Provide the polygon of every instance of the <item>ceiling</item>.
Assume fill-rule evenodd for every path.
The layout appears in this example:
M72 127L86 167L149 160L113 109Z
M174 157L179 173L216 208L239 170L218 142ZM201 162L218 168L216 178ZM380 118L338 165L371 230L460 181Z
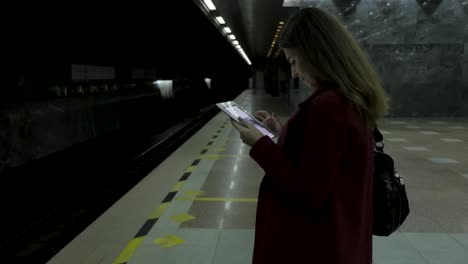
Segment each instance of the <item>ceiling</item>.
M229 0L212 0L217 9L217 15L222 15L229 27L230 27L249 57L266 57L271 46L275 31L280 21L287 21L292 14L301 8L313 5L333 5L341 12L346 15L353 13L361 0L329 0L325 1L321 0ZM461 1L468 1L468 0L458 0Z
M285 21L299 7L283 7L283 0L212 0L217 9L217 13L222 16L245 51L250 58L261 57L266 57L271 45L275 31L278 25L279 21Z
M272 40L279 21L287 21L290 16L300 8L313 5L333 9L341 15L347 16L353 14L356 10L357 6L361 4L361 0L269 0L212 0L217 8L217 13L223 17L228 25L236 36L239 42L250 58L266 57L271 45ZM417 0L420 7L426 14L432 14L444 0ZM457 0L463 7L465 12L468 12L468 0ZM287 3L283 6L283 2Z

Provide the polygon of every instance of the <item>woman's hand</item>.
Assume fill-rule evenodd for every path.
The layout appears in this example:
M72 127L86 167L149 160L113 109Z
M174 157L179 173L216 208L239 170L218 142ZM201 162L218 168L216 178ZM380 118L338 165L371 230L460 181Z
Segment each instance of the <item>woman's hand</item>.
M281 123L273 112L271 115L267 112L262 110L256 112L256 118L260 121L261 121L263 125L272 131L278 136L281 132L282 128L282 124Z
M231 122L234 127L239 131L242 142L252 147L258 140L264 136L255 126L249 123L245 120L241 118L239 118L239 123L241 124L236 123L235 121L231 119Z

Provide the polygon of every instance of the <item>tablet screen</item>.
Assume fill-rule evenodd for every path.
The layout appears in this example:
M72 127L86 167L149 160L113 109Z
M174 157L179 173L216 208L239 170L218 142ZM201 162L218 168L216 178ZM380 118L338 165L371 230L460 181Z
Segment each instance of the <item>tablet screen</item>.
M237 116L242 118L243 119L244 119L251 124L252 124L260 131L265 135L267 135L271 138L272 138L276 137L262 125L257 123L259 121L254 120L237 106L233 105L233 110L236 112Z
M257 120L252 117L236 104L229 102L225 102L227 103L223 103L217 104L222 110L226 112L233 118L234 118L237 122L239 117L240 117L244 119L251 124L252 124L263 134L268 136L273 139L277 136L271 132L267 129Z

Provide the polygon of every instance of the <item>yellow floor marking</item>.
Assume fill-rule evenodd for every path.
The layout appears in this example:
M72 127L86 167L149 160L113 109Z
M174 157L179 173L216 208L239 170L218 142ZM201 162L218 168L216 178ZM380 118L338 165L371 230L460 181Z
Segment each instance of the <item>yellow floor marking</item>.
M176 215L169 217L173 220L180 223L185 222L190 220L195 219L195 217L189 214L185 213L177 215Z
M179 237L172 235L167 235L166 237L160 238L155 239L153 242L158 245L162 247L172 247L185 242L184 240Z
M162 216L162 215L167 208L169 206L170 202L166 203L164 203L159 206L159 208L158 208L150 215L149 219L152 219L157 218L161 216Z
M145 237L144 236L142 237L132 239L126 247L121 253L118 258L114 261L114 264L118 264L128 262L129 260L133 255L136 250L140 245L143 241Z
M171 192L175 192L180 190L181 188L185 183L185 181L179 181L174 187L171 191Z
M191 166L185 171L188 172L193 172L196 167L197 166Z

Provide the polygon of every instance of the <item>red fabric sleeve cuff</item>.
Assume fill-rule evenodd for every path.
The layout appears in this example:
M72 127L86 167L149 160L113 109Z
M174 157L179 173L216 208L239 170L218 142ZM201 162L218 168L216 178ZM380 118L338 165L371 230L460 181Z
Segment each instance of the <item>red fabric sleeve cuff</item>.
M251 149L249 153L250 156L262 167L268 163L268 155L266 155L266 154L271 152L275 146L276 145L271 139L271 138L265 135L257 141Z

